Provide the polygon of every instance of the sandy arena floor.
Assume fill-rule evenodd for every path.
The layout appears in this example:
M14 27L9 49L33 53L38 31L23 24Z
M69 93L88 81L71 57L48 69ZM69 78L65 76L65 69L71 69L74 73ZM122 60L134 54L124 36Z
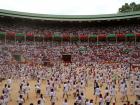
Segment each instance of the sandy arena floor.
M19 81L21 80L16 80L12 81L14 82L12 86L12 88L11 99L12 99L8 105L17 105L17 101L19 86ZM37 103L37 99L35 93L35 85L36 81L32 80L29 81L31 88L29 96L29 97L28 101L27 99L24 105L29 105L31 102L35 104L34 105L38 104ZM89 80L89 84L87 88L86 86L85 93L87 98L92 99L94 100L94 104L95 103L95 96L93 94L93 87L91 82ZM62 105L64 98L63 100L62 93L63 93L62 90L62 85L61 88L58 89L57 94L56 92L57 98L56 105ZM71 93L69 94L71 94L68 99L68 103L69 105L73 105L74 101L74 98L72 94L72 90ZM134 104L134 102L136 98L135 96L131 96L130 93L130 88L128 93L129 101ZM117 92L117 100L116 105L123 105L123 104L120 99L120 95L121 96L119 92ZM46 83L44 80L41 87L42 87L42 92L44 96L45 96L46 90L45 92L45 87ZM51 105L50 102L49 97L45 97L45 98L46 104L44 105ZM0 93L2 92L2 88L3 88L6 81L3 81L0 85ZM102 91L105 90L105 84L102 88ZM95 104L93 105L99 105L97 100L97 104ZM126 103L125 101L124 103Z

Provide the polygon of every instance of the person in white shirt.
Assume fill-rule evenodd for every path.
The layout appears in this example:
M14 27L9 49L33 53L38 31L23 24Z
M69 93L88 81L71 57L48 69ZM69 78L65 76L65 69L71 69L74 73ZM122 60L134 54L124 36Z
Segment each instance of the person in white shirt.
M12 79L10 78L8 79L7 80L7 85L11 86L12 82Z
M105 89L105 96L103 97L106 97L106 94L109 93L109 90L107 86Z
M135 81L131 80L130 85L130 90L132 97L134 94L134 82Z
M68 105L67 99L65 99L62 105Z
M83 91L80 96L81 96L81 104L84 105L85 105L85 97Z
M37 103L37 105L41 105L41 100L38 100Z
M45 105L45 100L43 96L43 94L41 94L39 99L41 104L41 105Z
M124 99L125 97L127 102L128 100L127 89L128 89L126 83L125 86L124 95Z
M121 81L120 89L121 95L121 99L123 103L125 96L125 84L122 82Z
M86 98L85 105L90 105L90 101L87 99Z
M55 89L51 89L50 96L51 97L50 100L52 105L55 105L56 98L56 94L54 90Z
M137 102L139 102L140 105L140 87L138 86L136 86L134 90L135 96L136 94Z
M6 83L5 86L2 92L4 94L2 94L4 99L4 103L7 105L9 101L9 90Z
M136 86L140 85L140 82L138 78L134 81L135 86Z
M9 101L9 94L7 93L3 93L4 103L4 105L7 105Z
M116 92L115 85L113 85L110 89L111 100L115 101L116 103Z
M68 99L68 95L69 87L67 83L68 82L64 82L63 95L63 99L65 96L65 94Z
M94 105L92 98L90 101L90 105Z
M107 93L105 99L106 105L110 105L111 99L109 95L109 93Z
M2 96L0 96L0 105L5 105L4 101L4 97Z
M35 85L36 95L36 97L39 97L41 93L41 89L39 85Z
M49 81L48 82L46 88L46 96L50 96L50 92L51 88Z
M95 100L95 104L97 100L97 99L101 93L101 91L98 85L95 90L95 97L96 95Z
M6 83L5 86L2 91L3 91L4 94L8 94L9 92L7 85Z
M99 105L104 105L104 100L102 96L102 94L100 94L99 98L100 96L99 101Z
M27 99L29 99L29 96L30 86L28 82L27 85L25 87L25 94L27 95Z
M23 105L25 101L22 95L21 94L18 98L17 102L19 103L17 104Z

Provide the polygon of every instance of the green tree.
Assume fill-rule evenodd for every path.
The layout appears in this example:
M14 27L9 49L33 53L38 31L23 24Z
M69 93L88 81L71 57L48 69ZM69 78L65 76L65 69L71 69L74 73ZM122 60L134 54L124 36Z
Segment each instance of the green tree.
M127 3L124 4L124 6L123 4L121 8L119 8L119 13L131 12L136 11L140 11L140 4L135 4L137 3L133 2L129 4Z
M133 3L129 3L131 4L129 5L131 9L131 11L136 11L136 8L137 6L135 2L131 2Z

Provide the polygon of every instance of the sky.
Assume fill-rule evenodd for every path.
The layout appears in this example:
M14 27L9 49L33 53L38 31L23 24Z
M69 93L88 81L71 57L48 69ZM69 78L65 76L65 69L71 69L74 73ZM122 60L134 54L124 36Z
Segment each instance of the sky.
M140 0L0 0L0 9L3 9L16 11L25 12L34 13L47 14L64 15L89 15L106 14L117 13L119 8L125 3L129 3L133 2L140 3Z

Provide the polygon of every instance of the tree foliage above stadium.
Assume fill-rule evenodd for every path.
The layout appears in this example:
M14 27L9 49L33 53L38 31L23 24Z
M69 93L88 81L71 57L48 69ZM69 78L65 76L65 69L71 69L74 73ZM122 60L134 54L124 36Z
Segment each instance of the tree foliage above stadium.
M119 8L119 13L124 13L129 12L140 11L140 4L135 4L137 3L133 2L129 4L127 3L124 4L124 6L123 4L121 8Z

